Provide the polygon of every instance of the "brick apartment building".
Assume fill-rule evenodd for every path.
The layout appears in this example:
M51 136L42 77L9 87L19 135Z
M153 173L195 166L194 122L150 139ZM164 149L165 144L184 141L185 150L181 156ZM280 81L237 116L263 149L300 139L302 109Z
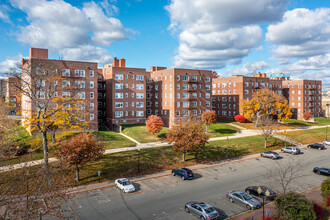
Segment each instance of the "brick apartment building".
M16 78L8 78L5 80L6 86L6 96L5 94L6 100L10 103L11 109L10 114L13 115L20 115L21 113L21 94L20 92L15 85L17 85L18 81Z
M242 114L242 104L243 100L249 100L252 98L252 94L262 88L266 88L278 94L282 94L282 79L271 79L266 77L268 76L264 73L254 74L253 77L251 77L240 75L235 75L231 77L225 78L217 78L213 79L212 84L212 109L216 112L219 119L232 120L234 116L238 114Z
M283 88L284 95L288 100L293 113L292 118L298 119L302 120L304 112L309 111L311 112L313 117L317 117L322 116L322 82L318 80L284 80L283 83Z
M207 111L212 109L212 93L211 89L212 81L212 72L207 70L185 69L174 68L172 69L167 69L164 67L151 67L151 78L148 82L147 89L147 115L155 114L160 116L164 122L165 126L171 127L175 121L187 116L200 117L203 111Z
M127 68L125 59L120 59L114 58L112 65L105 65L103 68L103 76L105 79L105 123L108 128L113 129L114 124L125 124L144 123L146 119L146 93L147 81L150 77L150 73L145 70L147 69L137 68Z
M97 107L98 111L98 122L100 123L104 123L105 121L106 116L105 105L106 101L105 103L105 78L103 75L103 69L98 69L97 72L97 92L98 90L97 97L98 103Z
M85 108L89 113L84 117L88 124L87 130L98 130L97 97L97 85L98 79L97 70L97 63L89 62L58 60L48 59L48 49L30 48L29 59L22 59L22 66L29 69L32 75L37 76L38 70L41 66L54 68L54 74L60 79L56 81L51 82L56 84L56 90L54 97L58 96L67 97L71 97L74 95L69 93L70 88L79 88L79 98L84 102ZM22 98L22 111L23 121L25 117L31 117L32 113L35 112L36 108L29 98L23 95ZM44 83L43 87L47 88L48 84L47 82L42 82ZM44 99L41 91L40 93L40 99Z
M2 95L2 97L5 97L6 95L6 79L4 78L0 78L0 99Z

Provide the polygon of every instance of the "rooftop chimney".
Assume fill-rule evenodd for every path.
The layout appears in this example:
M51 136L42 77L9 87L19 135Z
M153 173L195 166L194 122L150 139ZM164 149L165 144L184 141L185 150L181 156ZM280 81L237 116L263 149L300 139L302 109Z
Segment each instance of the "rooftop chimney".
M30 48L29 52L29 56L30 60L31 58L44 59L48 59L48 49L34 48Z

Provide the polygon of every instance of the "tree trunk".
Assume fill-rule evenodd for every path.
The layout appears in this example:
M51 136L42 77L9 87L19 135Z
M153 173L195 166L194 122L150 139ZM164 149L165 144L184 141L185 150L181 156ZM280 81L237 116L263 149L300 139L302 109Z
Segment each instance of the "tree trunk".
M265 138L264 147L267 148L267 138Z
M153 138L155 138L155 133L153 133Z
M44 167L45 171L47 171L48 165L48 151L47 136L47 132L42 132L43 143L44 159Z
M79 170L80 170L77 164L76 167L76 179L78 183L80 179L79 176Z
M53 143L56 143L56 139L55 132L56 134L56 129L53 129L52 137Z
M208 133L208 125L206 125L206 133Z
M183 156L183 162L185 162L185 157L186 153L184 151Z

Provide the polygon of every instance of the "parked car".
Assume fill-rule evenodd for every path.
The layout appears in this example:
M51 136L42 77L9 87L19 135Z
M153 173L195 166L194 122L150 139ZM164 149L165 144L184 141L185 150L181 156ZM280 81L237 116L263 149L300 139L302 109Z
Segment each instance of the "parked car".
M299 154L300 153L300 149L297 147L284 147L286 148L282 148L281 151L281 152L295 154Z
M262 197L265 196L266 199L269 200L274 200L276 198L277 194L277 193L270 189L264 186L250 186L245 189L245 192L251 195ZM258 188L260 187L262 191L260 195L258 192ZM270 196L266 196L266 191L268 190L270 194L268 195Z
M219 213L211 206L207 204L202 202L197 202L194 201L186 203L185 207L185 211L188 213L191 213L201 219L205 220L212 219L216 219L219 217Z
M233 203L237 203L241 205L246 207L248 210L260 208L262 204L261 203L258 199L254 198L245 192L237 191L231 191L226 194L227 199L228 197L229 199L229 201Z
M273 159L278 159L279 158L279 154L275 152L269 151L261 153L261 157L265 157Z
M193 173L190 169L186 168L181 168L177 169L173 169L172 171L172 175L174 176L178 176L182 178L183 180L192 179L194 178L194 174Z
M124 192L127 193L134 192L135 190L135 188L133 184L126 178L119 178L121 179L116 179L115 181L115 185Z
M328 168L323 168L315 167L313 170L313 172L318 174L319 175L323 174L322 175L330 176L330 169Z
M313 143L315 144L311 144L307 146L309 148L313 148L317 149L322 150L325 148L323 144L317 143Z
M325 145L330 145L330 140L327 140L322 143Z

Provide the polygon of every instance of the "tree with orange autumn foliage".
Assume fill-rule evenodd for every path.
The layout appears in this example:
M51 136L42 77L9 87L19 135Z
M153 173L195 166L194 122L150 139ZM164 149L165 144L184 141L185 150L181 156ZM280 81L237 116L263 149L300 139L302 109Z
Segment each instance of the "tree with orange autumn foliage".
M201 146L205 146L209 138L209 136L205 133L203 129L202 122L199 120L191 118L186 118L188 119L180 119L182 120L176 122L172 128L168 133L167 136L167 140L171 145L173 142L173 147L174 151L183 153L183 160L185 163L185 159L186 153L190 152L195 151Z
M62 160L69 165L75 166L76 172L76 179L79 183L80 178L79 177L79 172L82 167L88 162L93 161L99 158L104 154L105 150L104 146L96 141L96 137L92 134L80 133L72 138L66 143L62 145L62 147L57 156Z
M310 111L306 111L303 115L304 120L309 120L312 116L312 115Z
M215 111L204 111L201 116L202 120L202 121L206 126L206 132L207 132L209 124L210 125L216 123L217 119L217 116Z
M258 127L258 123L262 116L267 115L272 116L276 116L280 120L286 120L291 118L292 114L291 109L288 103L288 100L283 96L269 90L265 88L261 88L258 92L253 93L251 100L247 101L243 101L243 105L242 105L244 117L250 120L255 119L256 121L255 126Z
M146 121L146 130L150 133L152 133L154 138L155 138L155 134L159 133L162 129L164 125L163 121L162 120L159 116L155 115L150 115Z
M75 79L69 78L62 78L60 73L57 72L58 67L40 61L40 64L35 67L31 65L32 60L23 60L23 65L17 63L17 67L12 70L6 75L16 79L16 82L13 86L22 94L22 98L26 102L31 103L33 111L30 109L22 106L22 125L31 133L36 131L42 135L44 158L44 169L47 170L48 162L48 145L47 134L55 128L64 129L75 129L75 130L84 128L87 124L85 120L87 113L87 108L85 108L84 95L81 91L81 86L75 83Z

